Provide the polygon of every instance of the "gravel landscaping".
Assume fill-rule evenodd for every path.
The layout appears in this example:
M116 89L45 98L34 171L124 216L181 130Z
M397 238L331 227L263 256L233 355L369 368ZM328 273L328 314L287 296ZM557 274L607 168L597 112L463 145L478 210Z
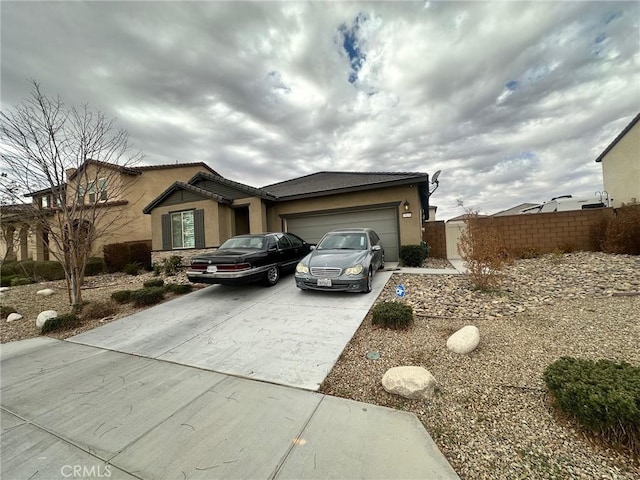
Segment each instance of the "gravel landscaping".
M416 323L410 331L395 331L372 327L368 316L321 387L324 393L412 412L417 415L458 474L464 479L561 479L570 478L599 479L640 479L640 464L627 453L607 448L589 439L568 421L555 417L541 376L545 368L563 355L590 359L609 358L640 366L640 280L640 257L579 252L571 254L554 254L531 260L519 260L505 269L506 279L501 291L490 293L474 291L465 276L394 274L378 301L393 300L396 284L404 284L407 294L405 299L414 309ZM423 366L435 376L439 389L432 401L408 400L386 392L379 383L386 370L399 365ZM446 339L464 325L475 325L481 330L480 346L469 355L457 355L446 349ZM379 352L379 360L367 360L367 352Z
M541 377L545 367L562 356L625 361L640 367L640 257L586 252L553 254L530 260L518 260L505 269L505 281L500 291L485 293L474 290L465 276L408 274L396 271L377 301L394 300L396 285L404 284L407 294L403 300L414 308L415 324L408 332L373 328L368 315L320 389L327 394L414 412L462 479L583 479L640 479L640 463L625 452L608 448L586 436L568 420L558 418L550 406L547 391ZM0 335L2 343L40 335L34 324L38 312L49 309L69 311L63 282L49 282L12 288L2 294L2 304L14 307L26 318L13 322L0 321ZM421 366L433 373L439 389L431 401L408 400L386 392L379 381L388 368L403 365ZM90 302L107 301L114 290L139 288L153 275L131 276L116 274L88 278L82 298ZM479 347L469 355L457 355L446 349L446 339L465 324L478 326L481 336ZM140 310L128 305L119 307L113 316L83 323L78 329L54 334L55 338L65 338ZM430 259L425 266L431 268L450 268L449 262ZM35 291L49 287L57 291L52 297L37 297ZM183 274L164 280L184 284ZM367 352L379 352L380 359L368 360Z

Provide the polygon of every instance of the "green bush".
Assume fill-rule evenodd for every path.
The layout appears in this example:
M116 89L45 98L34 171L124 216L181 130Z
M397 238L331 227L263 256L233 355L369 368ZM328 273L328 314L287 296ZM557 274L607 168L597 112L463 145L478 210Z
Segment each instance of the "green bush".
M423 245L404 245L400 247L399 256L403 266L410 267L418 267L422 266L423 262L427 257L427 251Z
M11 286L20 286L27 285L35 283L33 279L26 277L21 276L17 276L11 280L10 285Z
M184 294L191 292L192 288L192 284L183 284L169 283L165 285L165 291L181 295Z
M151 262L151 250L150 246L146 243L137 243L129 244L129 259L131 263L136 263L140 264L142 268L148 271L152 271Z
M169 276L174 275L177 273L182 263L182 257L177 255L173 255L169 257L162 260L164 273Z
M385 328L396 329L408 329L413 323L413 310L411 306L401 301L384 301L386 302L377 303L372 310L372 325L379 325Z
M120 291L116 291L111 294L111 299L120 304L124 304L128 303L132 300L131 297L132 291L130 290L118 290Z
M29 275L34 278L43 280L48 281L57 280L61 280L65 278L65 274L64 269L61 263L56 261L44 261L40 262L33 262L33 274Z
M10 287L11 285L12 280L23 277L21 275L11 274L12 275L8 275L0 277L0 286L3 287Z
M141 268L140 264L136 263L128 263L130 264L126 264L123 268L123 271L129 275L138 275L139 272Z
M164 297L164 288L160 287L150 287L137 290L131 292L131 298L136 306L154 305L160 302Z
M5 261L0 264L0 270L1 276L8 276L16 274L15 268L19 262L15 261Z
M0 305L0 318L6 318L9 314L13 313L17 313L17 311L14 307L5 305Z
M74 314L63 314L54 318L47 320L44 324L41 329L41 333L44 334L54 331L65 330L73 328L80 326L81 322L79 318Z
M636 454L640 452L640 369L625 362L618 363L608 360L592 361L567 357L563 357L547 367L542 376L557 406L563 411L575 417L578 423L604 438L632 448Z
M85 276L91 276L100 274L106 272L106 265L103 258L99 257L90 257L87 262L85 272Z
M153 287L163 287L164 285L164 280L160 278L155 278L157 279L152 279L144 282L142 286L146 288Z
M114 315L116 312L116 308L113 303L101 301L87 303L87 304L82 307L82 317L85 319L100 319Z

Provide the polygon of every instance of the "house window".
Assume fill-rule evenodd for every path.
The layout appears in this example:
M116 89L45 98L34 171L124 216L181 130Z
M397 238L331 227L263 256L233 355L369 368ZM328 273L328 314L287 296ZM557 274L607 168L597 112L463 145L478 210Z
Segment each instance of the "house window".
M98 181L99 200L102 201L107 201L108 197L107 188L107 179L105 178L100 178Z
M96 193L95 184L91 183L88 187L87 191L89 204L92 204L96 202Z
M185 248L195 248L194 210L191 211L177 212L171 214L171 224L172 246L174 249Z
M48 196L44 196L42 197L41 198L41 204L42 208L47 208L50 206L49 203L49 198Z
M82 204L86 203L85 202L85 189L83 186L79 185L77 189L77 203Z

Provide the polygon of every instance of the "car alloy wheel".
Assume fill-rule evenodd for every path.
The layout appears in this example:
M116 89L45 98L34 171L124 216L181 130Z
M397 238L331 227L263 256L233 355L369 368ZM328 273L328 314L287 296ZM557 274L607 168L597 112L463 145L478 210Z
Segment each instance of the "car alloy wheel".
M373 278L374 272L373 274L373 270L371 267L368 269L367 276L367 283L365 289L362 293L370 293L372 290L372 284Z
M276 266L272 266L267 270L265 278L265 284L268 286L274 286L278 281L280 277L280 272L278 267Z

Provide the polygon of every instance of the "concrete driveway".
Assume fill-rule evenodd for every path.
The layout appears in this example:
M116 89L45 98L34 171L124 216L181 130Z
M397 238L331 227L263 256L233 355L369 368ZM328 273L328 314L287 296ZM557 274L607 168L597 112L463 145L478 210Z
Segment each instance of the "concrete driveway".
M368 294L302 291L295 286L292 276L285 276L277 286L268 288L258 285L235 287L215 285L198 291L68 339L72 342L181 364L227 374L310 390L316 390L330 371L391 275L387 270L375 274L372 292Z
M391 273L377 274L371 295L300 292L288 278L274 288L254 286L239 288L213 286L63 341L42 337L2 345L1 428L1 478L31 479L101 478L126 479L259 479L400 478L459 479L415 415L378 406L327 396L309 390L316 390L369 310Z

